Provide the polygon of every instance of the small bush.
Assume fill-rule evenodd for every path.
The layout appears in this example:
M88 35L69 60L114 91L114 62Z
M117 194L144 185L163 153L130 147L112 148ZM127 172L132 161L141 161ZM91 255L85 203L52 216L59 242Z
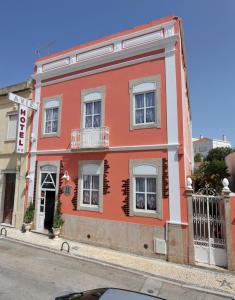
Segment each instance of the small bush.
M29 223L33 222L34 216L34 207L33 203L30 203L25 212L24 219L24 223Z
M60 215L57 211L54 217L53 226L55 228L61 228L64 223L64 221L61 216L61 213Z

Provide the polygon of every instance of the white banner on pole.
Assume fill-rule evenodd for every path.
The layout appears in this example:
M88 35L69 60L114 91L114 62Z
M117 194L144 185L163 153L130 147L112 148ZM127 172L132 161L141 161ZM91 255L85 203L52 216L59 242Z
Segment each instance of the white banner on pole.
M23 105L19 104L18 119L17 133L16 150L17 153L25 153L25 145L26 135L27 117L27 107Z

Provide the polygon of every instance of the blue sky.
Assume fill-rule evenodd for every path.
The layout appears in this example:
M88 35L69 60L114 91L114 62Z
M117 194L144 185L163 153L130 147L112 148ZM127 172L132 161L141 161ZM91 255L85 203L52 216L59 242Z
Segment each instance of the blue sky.
M235 0L229 0L117 0L39 0L1 0L0 5L0 87L23 81L32 74L34 61L37 56L35 53L37 49L41 50L42 56L48 53L48 43L50 53L64 49L145 23L169 15L177 15L182 17L184 25L185 39L191 100L193 127L193 136L202 135L215 138L221 138L224 133L235 147L235 60L234 56L235 50L234 20L235 12Z

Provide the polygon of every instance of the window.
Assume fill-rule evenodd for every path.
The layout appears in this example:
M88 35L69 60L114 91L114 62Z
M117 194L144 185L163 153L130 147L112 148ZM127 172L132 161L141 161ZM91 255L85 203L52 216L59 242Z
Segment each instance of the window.
M81 93L81 99L82 97L81 106L81 128L99 128L104 126L104 100L105 88L102 86L93 89L83 90Z
M58 129L58 116L59 108L57 107L53 108L49 108L45 110L45 134L57 133Z
M130 184L131 182L130 191L130 215L134 216L135 215L149 217L153 217L162 218L162 159L150 159L140 160L136 159L130 161Z
M59 135L60 129L60 123L61 103L61 97L58 97L54 98L44 99L43 104L43 111L44 109L43 118L43 127L42 131L44 136L55 136Z
M156 177L136 177L135 180L135 209L138 210L151 211L155 211L157 210L156 197Z
M130 129L146 128L151 127L160 127L160 76L149 77L130 81L129 85L130 87Z
M101 127L101 100L99 101L94 101L86 103L85 104L85 128L94 128Z
M79 189L80 191L78 197L78 209L85 210L102 211L103 207L103 161L81 161L79 164Z
M155 100L154 102L155 96L155 92L153 91L151 92L143 93L134 95L135 99L135 124L141 124L154 123L155 121Z
M82 200L83 204L88 205L93 205L98 206L99 204L99 175L83 175L82 182L83 180L83 195Z
M18 114L16 113L11 113L9 114L8 115L8 121L7 136L7 140L15 140L16 138L17 123L18 119Z

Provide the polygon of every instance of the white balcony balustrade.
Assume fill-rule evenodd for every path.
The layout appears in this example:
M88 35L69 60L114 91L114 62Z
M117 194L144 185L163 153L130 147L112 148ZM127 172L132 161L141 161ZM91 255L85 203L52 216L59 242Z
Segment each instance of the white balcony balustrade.
M105 127L100 127L102 128L92 128L76 129L72 129L71 134L71 149L76 150L74 149L89 148L105 148L109 147L109 128Z

